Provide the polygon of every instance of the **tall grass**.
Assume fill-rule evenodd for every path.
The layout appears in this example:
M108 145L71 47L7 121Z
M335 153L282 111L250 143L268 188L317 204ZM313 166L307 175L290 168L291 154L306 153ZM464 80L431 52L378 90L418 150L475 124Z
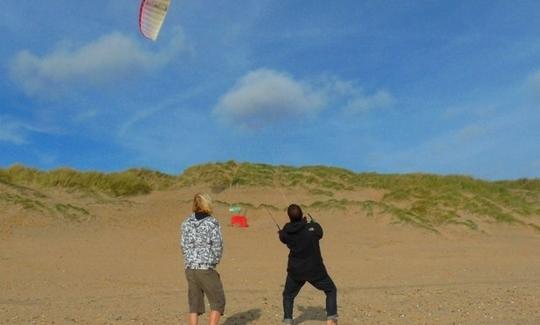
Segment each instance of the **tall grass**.
M369 216L378 213L387 213L394 216L397 222L409 223L432 230L441 225L450 224L462 225L471 229L478 229L478 225L469 218L473 217L505 223L524 223L521 219L540 216L540 179L492 182L461 175L437 175L420 173L402 174L355 173L345 169L321 166L294 167L230 162L200 165L189 169L178 178L185 184L221 184L225 186L277 186L293 188L305 188L310 194L330 196L328 200L314 202L308 208L321 209L345 210L355 206L361 206ZM357 190L364 188L371 188L384 191L384 196L381 202L355 202L334 198L336 192Z
M292 167L231 161L192 166L179 175L174 176L146 169L132 169L117 173L81 172L66 167L49 171L42 171L18 165L5 169L0 169L0 183L26 185L30 187L59 187L87 191L96 191L115 196L146 194L153 190L202 185L221 191L234 187L262 186L271 189L275 187L286 187L292 189L302 189L318 197L325 196L327 200L314 202L309 208L344 210L356 207L364 210L369 215L376 213L387 213L394 216L396 221L410 223L430 229L446 224L463 225L475 230L477 226L470 218L488 219L496 222L529 224L531 218L540 217L540 179L524 179L492 182L462 175L400 174L356 173L345 169L321 166ZM381 202L369 201L355 201L339 199L337 193L352 190L371 188L385 192ZM246 203L245 207L256 208Z
M134 171L130 171L118 173L111 173L107 174L96 172L81 172L67 168L61 168L46 172L31 168L29 168L19 165L15 165L6 170L2 170L2 180L9 183L20 184L39 187L57 187L89 191L97 191L106 193L115 196L121 196L143 194L149 193L152 189L152 185L146 180Z
M40 200L31 198L17 194L5 193L0 193L0 203L8 203L19 206L24 209L29 210L33 210L43 212L47 210L46 204Z

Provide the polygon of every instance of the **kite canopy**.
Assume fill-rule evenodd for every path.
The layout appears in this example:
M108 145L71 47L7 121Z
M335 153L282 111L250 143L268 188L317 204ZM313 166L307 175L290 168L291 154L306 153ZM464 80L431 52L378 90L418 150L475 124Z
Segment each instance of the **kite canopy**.
M142 0L140 8L139 23L139 28L142 34L146 37L154 41L157 39L160 30L166 15L168 9L170 4L170 0Z

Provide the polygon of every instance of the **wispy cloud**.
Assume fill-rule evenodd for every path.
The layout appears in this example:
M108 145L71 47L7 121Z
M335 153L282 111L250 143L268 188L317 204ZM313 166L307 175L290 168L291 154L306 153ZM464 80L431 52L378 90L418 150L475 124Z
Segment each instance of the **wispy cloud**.
M338 109L349 118L352 116L358 116L382 109L390 108L395 104L397 100L388 90L382 89L377 89L372 93L366 92L357 82L349 80L345 80L335 77L329 76L325 76L316 82L325 94L328 99L329 105Z
M18 144L18 145L26 143L25 134L25 128L20 124L12 121L6 120L0 116L0 141L14 144Z
M186 90L182 93L173 95L158 102L146 105L142 108L139 108L126 119L119 124L118 132L118 136L122 137L129 133L130 130L146 120L151 118L158 113L164 113L164 115L175 114L185 103L185 101L197 96L199 96L204 92L205 88L194 88L190 90Z
M378 90L375 94L371 95L364 95L360 94L354 97L348 102L344 108L346 114L350 114L365 113L376 109L385 108L389 107L393 105L395 101L394 97L387 91L383 90Z
M444 173L469 172L478 168L477 163L481 161L484 162L483 156L498 146L492 140L497 129L493 126L489 126L480 124L470 124L445 133L439 136L428 138L423 142L406 147L398 148L392 152L384 152L372 153L373 161L370 162L379 168L388 169L392 169L399 172L433 172ZM488 176L485 174L477 174L481 176ZM488 173L487 168L483 172Z
M17 145L21 145L29 143L28 138L29 134L35 132L42 133L45 131L29 124L12 118L8 116L4 116L0 115L0 142L3 142Z
M154 52L144 49L142 45L129 37L117 32L103 36L85 45L75 48L63 45L59 45L56 49L42 56L37 55L28 50L21 51L11 60L9 68L11 78L17 82L29 96L36 96L48 98L53 98L64 94L68 91L83 86L97 87L110 84L131 76L135 73L157 69L165 65L181 51L190 51L190 47L187 43L181 29L177 28L177 35L166 48L158 52Z
M477 119L436 134L426 135L423 141L403 146L396 147L391 151L387 150L373 154L374 160L369 163L380 169L396 172L423 172L471 174L480 177L492 179L511 178L534 175L538 175L538 170L531 161L535 161L538 144L539 133L534 126L537 120L536 114L531 109L523 108L515 108L511 110L504 106L498 109L497 113L484 119Z

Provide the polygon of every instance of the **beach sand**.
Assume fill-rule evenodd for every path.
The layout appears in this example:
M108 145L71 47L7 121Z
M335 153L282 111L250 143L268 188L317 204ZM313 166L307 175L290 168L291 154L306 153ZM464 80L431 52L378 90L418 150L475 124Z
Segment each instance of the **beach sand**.
M33 218L34 222L18 222L17 227L1 234L0 245L0 324L186 324L187 297L182 258L179 248L179 225L190 212L192 194L199 188L173 191L163 191L112 203L78 202L88 208L93 217L79 223L60 221L39 222L39 216L25 217L23 211L11 212L10 218ZM482 225L483 231L446 227L439 234L406 225L393 224L388 217L329 209L310 212L325 229L321 246L325 263L338 288L338 304L341 324L540 324L540 233L524 227L496 224ZM264 209L247 211L249 228L229 227L230 214L224 204L216 207L215 215L221 223L225 244L224 257L218 268L225 287L227 306L221 324L279 324L282 317L281 300L288 250L278 240L276 227ZM324 294L306 284L296 300L295 315L298 324L324 324ZM223 202L238 201L279 205L285 194L254 189L240 191L227 191L215 196ZM273 211L273 216L282 224L286 222L285 212ZM203 315L199 323L205 324L207 315ZM361 195L368 197L378 194L366 192ZM309 198L299 195L295 201Z

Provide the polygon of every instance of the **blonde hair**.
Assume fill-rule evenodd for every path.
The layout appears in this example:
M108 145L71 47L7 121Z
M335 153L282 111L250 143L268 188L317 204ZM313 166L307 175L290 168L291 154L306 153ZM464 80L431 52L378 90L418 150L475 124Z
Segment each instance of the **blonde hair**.
M210 214L212 213L212 200L210 196L208 194L204 193L198 193L194 195L193 205L193 209L192 207L193 212L204 212Z

